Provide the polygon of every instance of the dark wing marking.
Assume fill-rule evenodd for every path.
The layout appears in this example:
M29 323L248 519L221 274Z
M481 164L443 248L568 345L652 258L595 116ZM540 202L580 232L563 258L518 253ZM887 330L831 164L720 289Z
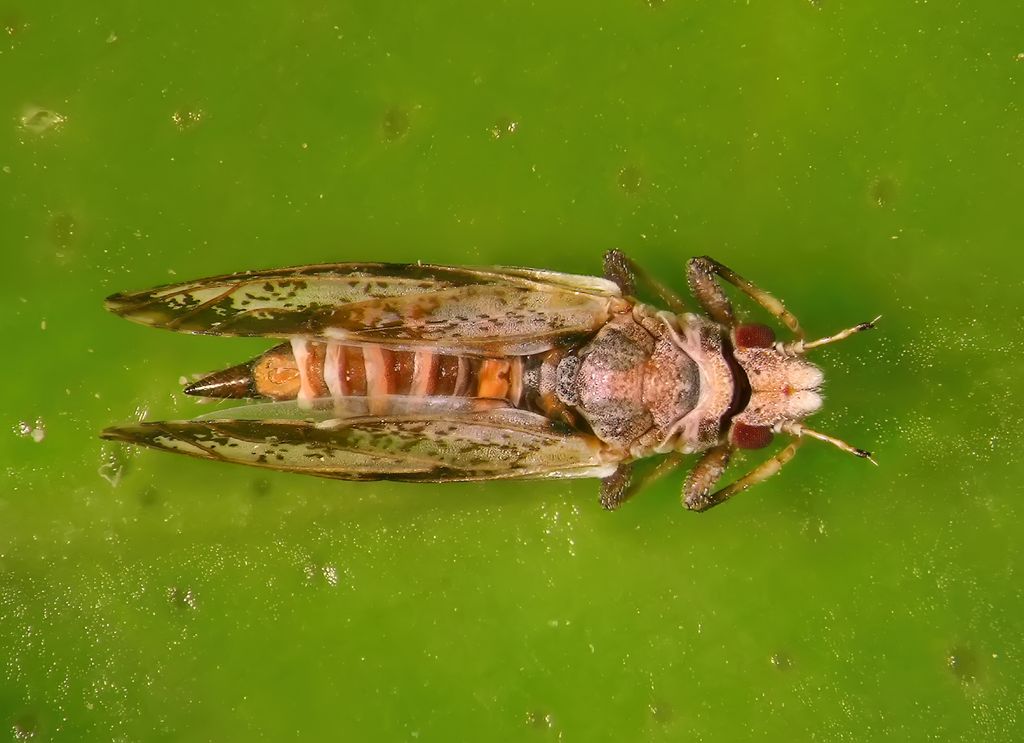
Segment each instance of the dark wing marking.
M308 401L288 400L252 403L211 410L196 417L192 421L248 420L252 421L277 420L318 423L326 420L369 416L380 417L414 416L421 417L436 415L475 413L510 407L506 400L483 398L440 396L379 395L372 398L373 408L371 412L371 398L363 396L349 396L336 399L332 397L315 398Z
M203 458L346 480L394 480L435 482L522 478L603 477L615 471L615 464L605 446L595 437L564 430L542 416L511 408L486 412L419 417L330 419L316 424L306 421L257 421L229 419L142 423L104 430L102 437Z
M108 297L105 305L113 312L140 323L184 332L223 335L284 337L299 336L355 343L384 344L398 348L428 346L442 352L524 354L547 350L557 338L592 333L606 323L620 294L616 284L599 278L519 268L464 268L428 265L348 263L302 267L223 276Z

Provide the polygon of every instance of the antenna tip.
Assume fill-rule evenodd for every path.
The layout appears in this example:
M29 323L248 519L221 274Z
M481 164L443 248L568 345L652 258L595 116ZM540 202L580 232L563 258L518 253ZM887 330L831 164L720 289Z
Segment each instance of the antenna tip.
M876 466L879 466L877 461L873 458L873 454L871 452L861 449L854 449L854 454L859 457L866 459Z
M856 327L856 331L859 332L867 330L874 329L879 321L883 315L880 315L868 322L862 323Z

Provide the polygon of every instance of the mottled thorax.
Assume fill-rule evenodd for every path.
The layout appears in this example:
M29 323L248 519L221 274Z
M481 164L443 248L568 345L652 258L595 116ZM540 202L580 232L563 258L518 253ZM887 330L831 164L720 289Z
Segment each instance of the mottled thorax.
M702 394L700 368L683 344L687 343L667 320L639 305L632 312L619 315L607 324L580 352L572 364L564 362L559 365L563 403L576 406L598 438L613 446L628 450L638 457L648 455L670 438L680 423L692 414ZM717 438L717 422L720 415L714 419Z

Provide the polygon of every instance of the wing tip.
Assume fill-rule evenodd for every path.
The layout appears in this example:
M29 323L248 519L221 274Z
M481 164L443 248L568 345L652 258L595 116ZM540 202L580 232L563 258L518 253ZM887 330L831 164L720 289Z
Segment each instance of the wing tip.
M105 297L103 304L105 309L114 314L134 322L149 325L158 324L161 319L157 313L152 312L148 294L120 292Z
M111 426L103 429L99 434L100 439L108 441L116 441L136 444L140 443L140 436L143 431L141 425L129 425L125 426Z
M107 296L104 300L104 308L116 314L120 314L130 309L138 303L134 299L135 295L125 292L118 292Z

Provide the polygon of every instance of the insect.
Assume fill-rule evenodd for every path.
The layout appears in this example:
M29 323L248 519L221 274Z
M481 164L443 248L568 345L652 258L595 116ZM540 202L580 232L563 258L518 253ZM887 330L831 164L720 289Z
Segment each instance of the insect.
M106 308L132 321L186 333L279 338L282 342L252 360L209 375L186 387L184 393L215 398L249 398L261 401L183 421L145 422L105 429L103 437L204 458L347 480L395 480L429 482L546 478L601 478L601 505L612 510L654 479L680 466L689 454L701 454L684 481L682 500L688 509L703 511L779 471L805 438L815 438L873 462L870 453L805 426L802 421L821 407L822 371L804 358L807 352L873 327L879 318L809 342L796 319L778 300L710 257L695 257L687 263L688 283L704 314L689 311L681 299L617 250L604 254L605 279L522 268L465 268L422 264L339 263L228 275L108 297ZM765 448L778 433L793 439L776 454L722 489L714 490L736 449ZM739 323L721 282L731 284L774 316L794 337L782 343L767 325ZM660 298L668 309L659 309L634 298L639 287ZM657 455L662 459L642 476L634 476L634 462Z

